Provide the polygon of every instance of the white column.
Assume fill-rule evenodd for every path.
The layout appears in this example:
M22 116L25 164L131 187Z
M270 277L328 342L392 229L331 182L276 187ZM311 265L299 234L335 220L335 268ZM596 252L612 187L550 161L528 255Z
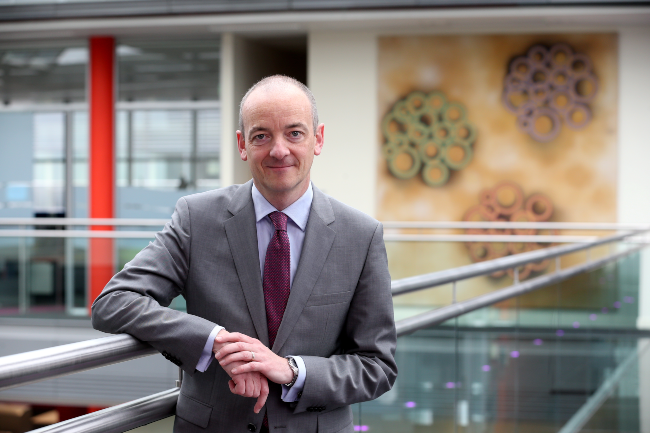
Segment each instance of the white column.
M312 179L317 186L331 196L370 215L375 215L376 206L377 146L377 38L375 34L343 31L310 32L308 43L308 85L316 97L321 122L325 124L325 142L323 153L315 159L312 171Z
M220 101L221 111L220 154L220 177L221 187L225 187L235 183L234 163L234 158L239 158L236 149L236 142L234 126L236 113L234 111L235 101L235 36L231 33L223 33L221 39L220 76Z
M618 221L624 223L650 223L650 195L647 191L650 187L650 137L645 126L650 118L650 48L650 28L633 28L619 31L619 138L618 185ZM642 253L639 295L639 315L637 324L639 328L650 329L650 251Z
M650 195L648 191L650 184L650 139L645 126L650 118L650 65L650 28L620 30L619 36L619 131L618 218L621 223L650 223ZM641 254L640 272L638 328L650 329L650 252L646 250ZM639 389L640 431L650 431L650 417L647 410L650 405L650 392L648 386L650 382L650 356L644 356L639 359ZM642 339L638 346L642 347Z

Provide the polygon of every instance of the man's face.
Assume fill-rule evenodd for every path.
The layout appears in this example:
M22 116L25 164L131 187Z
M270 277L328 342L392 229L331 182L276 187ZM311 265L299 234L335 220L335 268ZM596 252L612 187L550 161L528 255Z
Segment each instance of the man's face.
M307 97L300 89L290 85L285 86L271 86L259 88L249 95L244 105L242 112L244 131L237 131L238 148L242 159L248 162L256 186L267 199L273 198L283 201L290 200L289 204L299 198L308 187L310 170L314 156L320 154L324 141L324 125L319 125L314 135L311 106Z

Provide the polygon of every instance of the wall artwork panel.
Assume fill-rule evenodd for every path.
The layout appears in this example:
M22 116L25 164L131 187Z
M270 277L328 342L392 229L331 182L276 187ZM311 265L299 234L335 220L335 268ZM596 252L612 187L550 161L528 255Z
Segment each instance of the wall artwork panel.
M468 210L476 206L481 193L503 183L518 185L527 196L538 194L552 203L552 214L546 220L573 222L616 222L617 174L618 58L616 34L512 34L508 35L397 36L379 37L377 126L378 130L378 219L384 221L462 221ZM428 117L423 118L424 132L429 128L430 141L418 130L416 137L397 122L392 131L393 142L386 136L387 116L403 109L405 126L420 114L417 100L410 113L406 107L411 95L431 95L444 94L446 99L463 107L465 119L472 128L471 159L458 170L452 170L444 182L426 182L424 169L414 170L419 175L396 177L390 167L399 163L402 171L408 170L408 155L392 161L405 146L420 151L421 167L425 166L427 147L437 128ZM399 278L473 263L467 248L463 243L387 243L392 277ZM459 300L512 284L512 280L506 275L502 278L479 278L459 285ZM449 302L447 290L433 290L396 298L396 303L406 305L440 305ZM557 294L543 290L527 296L524 305L553 307ZM563 259L562 267L582 262L583 256ZM595 295L593 308L608 301ZM431 151L428 164L433 167L436 153Z

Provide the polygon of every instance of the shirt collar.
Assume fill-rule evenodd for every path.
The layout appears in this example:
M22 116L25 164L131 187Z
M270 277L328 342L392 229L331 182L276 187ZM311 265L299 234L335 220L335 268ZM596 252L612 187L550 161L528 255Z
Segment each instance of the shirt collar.
M304 232L309 217L313 196L313 191L311 182L310 182L307 190L299 199L282 211L286 215ZM256 222L258 222L272 212L277 211L277 210L259 191L253 182L252 191L252 197L254 205L256 217Z

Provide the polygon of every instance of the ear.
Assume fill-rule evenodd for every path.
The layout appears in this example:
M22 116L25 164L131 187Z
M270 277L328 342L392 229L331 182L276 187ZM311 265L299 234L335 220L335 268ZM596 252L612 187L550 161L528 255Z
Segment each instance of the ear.
M316 142L314 148L314 155L319 156L322 151L322 150L324 143L324 124L321 123L321 124L317 127L315 136L316 138Z
M243 133L239 130L236 131L237 141L237 145L240 156L243 161L247 161L247 154L245 144L245 138Z

